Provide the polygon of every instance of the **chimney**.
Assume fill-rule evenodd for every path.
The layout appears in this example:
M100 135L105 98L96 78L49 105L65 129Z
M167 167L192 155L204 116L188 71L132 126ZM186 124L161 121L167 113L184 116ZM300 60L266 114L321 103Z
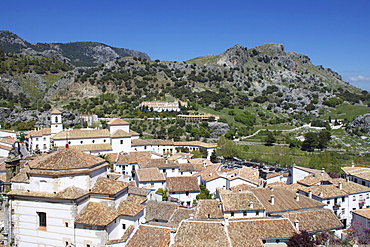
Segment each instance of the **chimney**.
M309 191L308 193L308 197L311 198L312 198L312 191Z
M342 183L340 181L338 184L338 189L340 189L341 191L342 187Z
M172 229L170 232L170 245L174 244L175 242L176 229Z
M299 233L299 221L297 218L294 222L294 226Z
M167 160L166 158L165 163L168 164L168 159Z
M349 182L349 177L346 177L346 182Z
M274 205L274 195L271 195L270 197L270 201L271 205Z
M69 148L69 144L67 143L66 142L65 148L68 149Z
M223 222L221 223L225 226L228 226L229 224L229 218L227 217L225 217Z
M325 168L322 168L321 172L321 176L324 176Z
M299 201L299 193L297 191L295 199L298 203Z
M189 219L194 219L194 214L189 214Z
M275 189L272 187L269 188L271 192L272 191Z
M249 202L249 208L253 208L253 202L251 202L253 201Z
M321 197L323 196L323 192L319 192L318 196Z

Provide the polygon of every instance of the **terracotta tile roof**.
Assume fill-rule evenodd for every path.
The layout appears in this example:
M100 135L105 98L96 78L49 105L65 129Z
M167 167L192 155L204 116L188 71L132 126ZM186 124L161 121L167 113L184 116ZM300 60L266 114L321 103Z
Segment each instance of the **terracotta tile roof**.
M125 199L129 202L136 204L142 204L147 201L147 197L143 196L135 195L128 195L127 199Z
M131 137L131 135L123 130L121 129L119 129L115 131L111 136L113 138L127 137Z
M170 160L175 160L180 158L191 159L192 156L193 158L193 154L189 153L184 153L180 152L178 153L177 153L173 155L168 158Z
M223 225L221 222L207 221L194 221L188 220L181 223L177 231L175 238L175 243L170 247L182 247L187 246L198 247L229 247L230 245L228 241L228 238Z
M110 143L100 143L98 144L91 144L73 145L69 145L69 148L72 149L77 150L82 152L83 151L111 151L112 149L112 147ZM64 148L62 147L57 147L60 148Z
M164 174L159 172L159 169L157 168L146 168L144 169L140 169L136 171L136 175L139 182L151 182L162 181L164 182L166 180Z
M309 175L304 178L305 179L299 180L298 179L297 183L307 186L312 186L318 183L325 181L329 181L331 180L330 176L329 178L325 176L319 175Z
M240 211L257 210L261 210L266 209L253 193L249 191L249 192L227 193L220 193L220 198L224 208L224 211Z
M169 246L170 240L170 229L161 227L154 226L140 225L139 228L129 240L126 245L126 247L165 247Z
M134 195L145 196L145 197L152 191L149 189L145 188L141 188L134 186L130 186L132 185L128 186L128 194L130 195Z
M363 192L370 192L370 188L350 181L347 182L346 180L342 179L332 179L329 181L333 184L327 185L323 185L308 187L303 187L299 189L307 193L311 191L313 196L314 195L318 197L323 198L339 197L351 194ZM342 185L342 189L339 188L339 183L343 184Z
M155 167L163 169L171 168L175 168L180 166L176 159L176 161L161 159L148 159L138 163L140 169L147 168L151 168Z
M170 193L173 192L183 192L187 191L192 192L200 192L198 181L197 177L187 176L181 176L179 177L167 177L166 180L166 185Z
M118 214L120 215L124 215L133 217L135 216L145 209L145 206L143 205L133 203L126 200L122 200L119 205L117 211Z
M6 150L9 151L13 148L11 146L3 145L0 144L0 149Z
M221 205L222 205L220 201L216 200L206 199L202 199L204 200L198 200L197 207L196 205L195 219L219 219L223 218L223 215Z
M304 171L311 174L322 175L329 178L331 177L323 170L318 170L310 168L302 167L294 165L294 168Z
M54 114L61 114L62 112L57 109L54 109L49 113Z
M302 210L284 213L282 216L290 219L293 224L297 219L299 222L299 231L305 230L309 232L313 232L326 230L330 229L341 228L344 226L335 214L334 214L332 210L328 209L313 209L309 210Z
M356 176L357 177L365 180L370 181L370 168L364 167L342 167L341 169L348 175Z
M49 198L67 199L69 200L73 199L77 199L84 196L88 194L88 192L77 187L73 186L71 186L57 193L37 192L31 192L20 190L13 190L8 193L9 195L18 196L38 197Z
M231 242L231 246L241 246L256 247L260 247L264 246L262 240L270 238L275 239L289 239L296 233L297 233L291 222L287 219L281 218L263 218L259 219L255 219L235 221L229 221L229 225L227 227L229 235Z
M207 181L208 182L220 177L219 173L217 171L220 166L220 164L216 164L214 165L210 165L206 167L206 169L198 173L192 175L195 176L201 176L203 180Z
M115 119L111 120L108 124L109 125L129 125L129 123L121 119Z
M124 153L120 153L117 160L117 164L145 164L149 161L147 160L151 160L153 155L155 155L161 157L162 157L162 155L152 151L135 151L137 152Z
M179 166L179 170L180 172L189 171L198 172L202 171L206 169L206 168L207 167L202 164L198 164L184 163L180 163Z
M267 173L266 178L266 179L273 178L279 176L285 176L285 177L289 176L289 173L279 172L273 172L271 173Z
M130 130L129 133L131 136L140 136L140 134L132 130Z
M52 139L57 140L76 139L93 138L109 138L110 136L109 130L105 129L101 129L95 130L76 130L66 131L62 131L56 134L52 137Z
M173 145L173 141L169 141L158 139L144 139L146 140L138 139L134 139L131 142L133 147L134 146L151 145Z
M295 210L313 208L317 207L320 208L326 205L318 201L307 197L303 195L298 195L300 200L296 201L296 193L281 187L277 187L272 190L268 188L255 188L251 189L251 190L263 205L266 209L266 213L271 214L269 213L280 212ZM274 197L274 205L271 204L271 195L275 196Z
M108 240L106 243L108 245L120 243L126 242L134 230L135 229L134 225L129 225L121 238L119 239Z
M179 206L177 203L162 201L157 202L155 201L148 201L146 204L146 221L148 222L154 220L159 220L168 222L170 219L172 215Z
M101 164L103 165L99 165L92 168L83 169L79 169L61 170L43 170L33 169L26 172L30 175L36 175L53 176L57 176L55 177L62 176L75 175L90 174L93 172L103 168L105 168L109 165L106 163Z
M189 219L191 214L193 214L194 216L195 210L196 209L181 208L177 208L173 214L172 215L168 223L172 225L172 226L177 228L181 222L181 221L185 219Z
M352 211L352 213L354 213L361 216L366 218L369 219L370 219L370 208L366 208L364 209L360 209Z
M119 153L108 153L106 154L107 156L109 161L113 163L117 162L119 155Z
M30 160L28 164L31 169L58 170L80 169L87 168L91 168L98 165L104 164L105 160L101 158L94 156L72 149L61 149L52 153L31 161Z
M118 217L118 213L110 209L105 205L100 203L94 202L89 202L87 206L82 210L75 220L75 223L90 225L105 226L112 222L112 221Z
M256 185L258 185L259 181L259 172L254 170L254 169L247 167L243 167L239 169L235 169L227 173L227 178L230 180L234 180L239 178L247 181L252 183Z
M237 184L239 185L231 186L230 189L232 192L241 192L250 191L251 188L255 188L254 187L246 184Z
M207 143L199 141L188 141L186 142L174 142L174 145L177 146L194 146L206 148L215 148L217 147L217 143Z
M128 187L128 183L120 181L118 181L103 177L99 177L90 191L93 194L99 194L108 195L112 196L127 188Z
M195 159L191 159L187 160L190 162L188 163L195 164L203 164L210 165L214 164L209 160L204 158L193 158Z
M27 173L27 170L23 169L20 172L10 180L11 182L26 183L30 183L30 181L29 177Z
M16 140L12 138L2 137L1 139L0 137L0 142L12 145L18 140Z
M36 131L31 131L29 134L29 136L36 137L41 137L45 135L51 135L51 128L46 128Z

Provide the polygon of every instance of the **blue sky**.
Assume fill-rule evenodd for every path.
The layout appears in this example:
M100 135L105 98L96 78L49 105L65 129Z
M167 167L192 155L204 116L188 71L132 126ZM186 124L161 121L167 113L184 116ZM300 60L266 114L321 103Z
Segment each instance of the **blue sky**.
M219 54L237 43L249 48L271 42L284 44L286 51L294 51L309 56L314 64L331 68L343 76L344 80L358 87L370 91L370 0L364 0L313 0L309 1L273 0L256 1L252 0L204 1L142 0L132 1L120 0L90 1L80 0L49 1L44 0L26 1L1 1L0 20L0 29L12 31L30 43L57 42L94 41L117 47L139 50L145 52L153 59L180 61L210 54Z

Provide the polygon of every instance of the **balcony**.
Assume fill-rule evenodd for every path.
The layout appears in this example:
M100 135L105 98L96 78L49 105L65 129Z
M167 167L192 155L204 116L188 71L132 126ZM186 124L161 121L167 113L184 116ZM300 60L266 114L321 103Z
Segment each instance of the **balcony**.
M339 209L341 205L337 203L333 205L333 210L338 210Z

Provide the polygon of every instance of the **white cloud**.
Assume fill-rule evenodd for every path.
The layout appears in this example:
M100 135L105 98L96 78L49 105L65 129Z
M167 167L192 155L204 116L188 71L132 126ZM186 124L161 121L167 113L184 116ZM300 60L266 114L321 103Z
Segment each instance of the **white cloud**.
M370 76L356 75L358 76L350 76L346 78L347 81L352 82L370 82Z

